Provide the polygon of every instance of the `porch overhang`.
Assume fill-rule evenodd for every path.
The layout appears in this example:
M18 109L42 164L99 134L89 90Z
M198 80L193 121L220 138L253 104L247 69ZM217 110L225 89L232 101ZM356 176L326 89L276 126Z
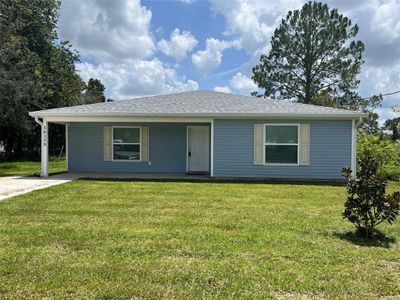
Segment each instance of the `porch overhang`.
M42 117L29 113L41 127L41 177L46 178L48 177L49 146L49 142L48 138L49 134L49 123L64 124L65 126L66 164L68 172L68 143L69 127L70 123L77 122L125 123L175 123L198 124L208 124L210 128L210 143L209 147L210 151L209 172L210 177L214 176L214 118L196 117L133 117L117 117L113 116L107 117L94 117L72 116L44 116ZM189 152L187 148L185 152Z
M128 122L137 123L141 122L145 123L149 122L158 123L208 123L212 122L213 118L209 117L190 117L176 116L172 117L162 116L140 116L118 115L104 115L100 116L92 115L87 116L79 115L47 115L37 116L30 114L32 116L36 118L39 117L44 119L48 122L57 123L82 122Z
M31 112L28 114L33 117L45 118L49 122L210 122L214 119L270 119L283 120L287 119L312 120L344 120L361 119L367 117L369 114L364 113L330 114L278 113L252 113L242 114L224 113L204 114L200 113L174 114L143 114L121 113L72 113L65 114L55 113L48 113L41 111Z

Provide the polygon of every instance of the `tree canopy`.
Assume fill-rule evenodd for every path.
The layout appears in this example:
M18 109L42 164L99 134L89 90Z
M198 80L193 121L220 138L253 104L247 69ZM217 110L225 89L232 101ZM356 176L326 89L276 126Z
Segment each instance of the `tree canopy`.
M382 131L379 125L378 118L379 120L379 116L377 113L373 112L369 112L368 117L364 119L362 123L360 124L360 128L365 132L371 134L377 135L381 135L382 133Z
M105 102L106 100L104 93L105 89L104 85L102 83L99 79L90 78L87 84L84 92L82 96L82 103L87 104L102 102Z
M81 104L81 97L86 85L77 72L74 64L79 61L79 55L72 47L68 41L60 41L57 36L56 27L60 2L56 0L1 0L0 6L0 138L5 144L7 151L18 151L24 147L31 148L39 143L37 126L28 114L29 111ZM50 138L55 135L51 134Z
M398 118L389 119L385 121L384 125L384 129L389 130L391 133L391 139L394 141L396 141L400 139L400 117L396 117Z
M356 90L360 82L357 78L364 61L362 55L364 48L363 42L355 39L359 29L357 25L353 25L350 19L339 13L337 9L330 10L327 4L315 2L308 2L299 10L290 11L275 31L271 41L271 49L269 53L261 55L260 63L253 68L253 79L260 89L265 90L261 95L256 92L252 93L259 96L277 98L294 99L298 102L366 110L379 104L381 100L380 96L364 99L357 94Z

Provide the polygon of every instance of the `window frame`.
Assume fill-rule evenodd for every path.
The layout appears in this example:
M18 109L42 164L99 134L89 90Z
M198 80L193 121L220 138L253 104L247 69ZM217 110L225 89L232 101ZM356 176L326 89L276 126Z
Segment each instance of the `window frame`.
M141 162L142 160L142 144L141 146L142 138L142 126L111 126L112 130L111 157L113 162ZM139 129L139 143L114 143L114 128L124 128L135 129ZM121 145L139 145L139 158L138 160L120 159L114 159L114 144Z
M263 155L264 165L267 166L300 166L300 123L265 123L264 126L263 147ZM266 146L270 146L272 145L281 146L285 145L290 146L297 146L297 163L267 163L266 158ZM268 125L269 126L296 126L297 128L297 143L267 143L266 138L266 134Z

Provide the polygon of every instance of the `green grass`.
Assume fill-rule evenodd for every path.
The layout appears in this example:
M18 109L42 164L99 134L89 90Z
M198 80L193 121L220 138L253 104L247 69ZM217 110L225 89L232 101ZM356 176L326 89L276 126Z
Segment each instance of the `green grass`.
M10 161L0 162L0 176L26 175L40 174L41 166L40 161L17 160L15 161ZM49 174L52 174L62 172L66 170L65 159L66 158L50 157L49 162Z
M353 227L340 217L346 192L339 186L284 184L153 182L96 181L81 180L12 198L0 203L0 298L137 299L177 298L182 299L217 298L223 299L286 298L355 298L364 299L400 295L400 222L380 228L385 237L368 242L351 234ZM391 183L391 189L400 190L400 183Z

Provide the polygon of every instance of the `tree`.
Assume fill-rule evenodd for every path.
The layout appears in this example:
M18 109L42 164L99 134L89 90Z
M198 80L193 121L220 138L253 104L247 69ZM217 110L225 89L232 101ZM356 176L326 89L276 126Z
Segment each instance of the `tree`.
M356 174L356 178L351 178L352 170L349 168L343 168L342 172L346 182L346 189L348 193L348 197L345 203L345 209L342 216L350 221L356 227L359 234L369 237L371 236L375 227L380 224L386 222L390 224L395 221L400 209L400 192L395 192L392 194L386 194L386 189L387 183L386 179L383 175L378 173L379 164L376 158L372 155L368 153L358 160L359 169Z
M378 122L379 116L378 114L373 112L369 112L368 118L365 118L361 124L360 128L365 132L370 134L379 135L381 134L381 130Z
M62 41L59 45L55 45L51 48L49 60L50 60L46 65L45 79L46 95L45 93L46 108L51 108L77 105L81 104L80 98L82 92L86 85L77 72L74 64L79 61L79 55L68 42Z
M362 54L364 50L364 44L355 38L358 32L358 26L351 23L350 19L338 13L337 9L330 10L326 4L314 2L308 2L299 10L290 11L275 31L271 41L271 49L268 55L261 55L260 64L253 68L253 79L260 89L264 89L264 93L258 96L277 98L283 98L294 99L301 103L322 104L317 99L330 97L329 105L354 109L365 109L369 106L377 106L383 98L379 96L363 99L355 91L360 83L357 77L363 63ZM255 91L252 95L258 95Z
M82 96L82 103L87 104L102 102L105 102L106 100L104 93L105 89L104 85L102 83L99 79L90 78L87 85L85 90Z
M29 111L78 104L84 85L75 68L75 64L79 59L79 55L71 49L71 45L65 41L59 41L56 32L56 26L58 18L59 0L1 0L0 6L0 140L4 141L8 152L18 151L23 147L29 147L38 146L39 136L38 126L28 114Z
M334 107L338 107L338 104L327 91L322 91L312 97L311 102L312 103L316 105Z
M392 133L391 138L393 141L397 141L400 137L400 117L397 117L393 119L389 119L385 121L384 126L385 129L391 131Z

